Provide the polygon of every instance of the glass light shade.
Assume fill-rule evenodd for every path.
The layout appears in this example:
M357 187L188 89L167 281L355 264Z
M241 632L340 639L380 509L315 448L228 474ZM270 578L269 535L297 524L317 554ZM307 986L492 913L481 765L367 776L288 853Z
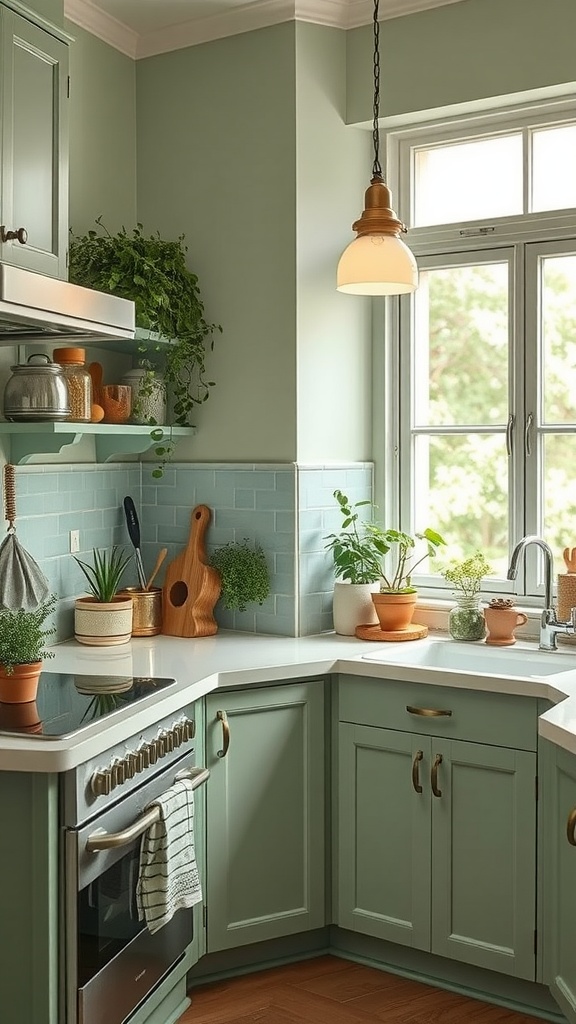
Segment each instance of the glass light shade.
M410 249L396 236L388 234L363 234L352 241L342 254L337 268L337 290L347 293L365 295L386 295L412 293L418 286L418 273L416 261Z

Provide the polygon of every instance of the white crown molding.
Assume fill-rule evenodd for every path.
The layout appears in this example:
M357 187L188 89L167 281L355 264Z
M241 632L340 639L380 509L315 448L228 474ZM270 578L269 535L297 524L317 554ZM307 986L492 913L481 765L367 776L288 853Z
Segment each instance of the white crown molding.
M88 0L64 0L64 13L66 18L72 22L131 58L136 59L139 35L135 31L103 11Z
M65 17L133 59L143 58L282 23L287 21L296 20L343 29L350 29L369 24L373 18L373 0L253 0L226 13L189 21L142 35L110 16L89 0L64 0ZM462 2L462 0L380 0L379 16L381 20L399 17L436 7Z

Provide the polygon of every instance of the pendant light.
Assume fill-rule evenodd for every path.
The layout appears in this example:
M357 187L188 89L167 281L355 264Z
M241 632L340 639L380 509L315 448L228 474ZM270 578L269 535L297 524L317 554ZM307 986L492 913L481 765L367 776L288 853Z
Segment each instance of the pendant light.
M387 295L409 293L416 289L418 282L417 264L412 253L399 237L407 229L391 207L391 192L384 182L379 157L379 112L380 68L379 45L379 0L374 0L374 73L373 134L374 158L371 182L365 194L365 208L360 218L352 226L357 235L341 256L337 272L337 290L347 293L365 295Z

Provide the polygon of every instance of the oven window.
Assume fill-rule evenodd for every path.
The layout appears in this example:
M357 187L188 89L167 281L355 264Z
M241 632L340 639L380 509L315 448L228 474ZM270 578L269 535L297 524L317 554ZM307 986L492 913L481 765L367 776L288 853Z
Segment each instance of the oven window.
M78 966L80 987L84 986L107 964L123 950L146 925L139 921L136 903L136 889L139 865L139 844L131 848L100 876L80 891L78 897Z

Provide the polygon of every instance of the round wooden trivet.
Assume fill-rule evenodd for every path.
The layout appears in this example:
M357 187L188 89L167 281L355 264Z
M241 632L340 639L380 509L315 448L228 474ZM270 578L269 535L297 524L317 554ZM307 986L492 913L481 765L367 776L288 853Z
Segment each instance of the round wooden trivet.
M379 625L360 625L355 628L355 637L365 640L376 641L401 641L414 640L426 637L428 634L428 626L412 623L405 630L391 631L385 631L381 629Z

